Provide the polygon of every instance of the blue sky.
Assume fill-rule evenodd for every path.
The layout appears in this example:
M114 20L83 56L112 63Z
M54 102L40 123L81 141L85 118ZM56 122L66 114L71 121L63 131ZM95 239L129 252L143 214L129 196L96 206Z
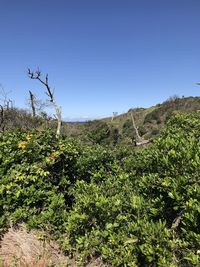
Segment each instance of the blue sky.
M194 84L200 79L200 0L36 0L32 1L24 0L0 0L0 82L6 91L12 91L10 97L15 99L15 106L24 107L30 89L40 98L45 99L44 89L35 81L28 79L26 74L27 68L35 69L39 67L44 74L49 73L49 84L54 88L57 101L62 107L63 117L72 118L78 118L83 117L90 118L110 116L113 111L121 113L133 107L147 107L162 102L172 95L196 96L200 95L200 88Z

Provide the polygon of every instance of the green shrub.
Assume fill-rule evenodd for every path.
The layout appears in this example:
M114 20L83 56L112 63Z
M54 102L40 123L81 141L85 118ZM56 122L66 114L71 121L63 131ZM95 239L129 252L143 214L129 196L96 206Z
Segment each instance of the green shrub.
M144 149L130 151L126 148L119 147L109 150L99 145L83 145L75 140L63 137L57 140L51 131L26 133L22 131L16 131L0 136L0 235L10 223L26 222L29 228L39 228L48 232L58 240L65 251L73 253L79 257L79 261L83 263L93 257L101 257L106 264L113 266L128 266L147 267L151 266L170 267L182 267L199 266L200 260L200 209L199 205L200 197L200 148L200 113L193 114L178 114L169 120L165 129L152 145Z

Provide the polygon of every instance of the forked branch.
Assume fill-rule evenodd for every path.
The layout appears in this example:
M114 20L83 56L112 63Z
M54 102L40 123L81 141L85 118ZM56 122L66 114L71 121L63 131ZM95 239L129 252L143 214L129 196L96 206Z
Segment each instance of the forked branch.
M38 68L38 70L34 72L29 69L28 70L28 74L29 78L38 80L41 83L45 86L47 90L46 95L49 97L50 101L50 102L54 102L54 93L51 89L48 83L48 74L46 74L45 81L41 79L41 72Z

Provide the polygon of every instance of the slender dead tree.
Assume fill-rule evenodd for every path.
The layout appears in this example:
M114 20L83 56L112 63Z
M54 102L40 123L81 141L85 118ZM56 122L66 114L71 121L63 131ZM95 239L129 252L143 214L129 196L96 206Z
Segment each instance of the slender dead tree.
M135 121L132 111L130 113L133 126L134 129L136 134L136 144L137 146L141 146L146 144L150 142L149 140L145 140L144 138L140 136L138 129L138 127L136 127Z
M118 112L113 112L112 118L111 119L111 123L118 114Z
M1 104L0 107L0 128L1 128L0 132L3 133L4 133L4 127L5 129L4 120L4 108Z
M12 109L13 109L13 101L10 99L8 99L6 103L6 108L7 110Z
M10 92L11 91L7 92L5 91L2 85L0 85L0 104L1 102L0 107L0 133L4 133L6 125L6 113L13 108L13 102L9 97L8 99L8 95Z
M29 90L30 100L31 107L32 111L32 116L35 117L36 115L35 101L35 97L33 93Z
M132 112L130 112L132 122L136 135L136 139L139 143L142 139L142 138L139 133L138 131L138 127L137 129L134 118Z
M54 96L54 90L51 89L49 85L48 78L48 74L46 74L44 81L41 77L41 71L39 69L36 71L31 71L29 68L28 70L28 76L30 79L34 79L37 80L46 87L46 92L45 92L48 97L48 98L50 102L54 107L56 115L55 113L55 115L57 120L57 124L56 137L58 138L60 136L61 126L62 119L61 112L61 108L57 103Z
M8 96L11 92L12 91L6 92L4 89L2 85L0 85L0 100L2 107L3 105L4 110L8 110L13 108L13 101L9 98L8 97Z

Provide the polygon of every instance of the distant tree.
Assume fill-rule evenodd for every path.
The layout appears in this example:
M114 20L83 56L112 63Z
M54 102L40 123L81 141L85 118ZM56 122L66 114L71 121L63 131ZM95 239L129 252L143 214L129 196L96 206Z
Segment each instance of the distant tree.
M4 126L5 128L4 121L4 109L2 105L0 105L0 132L3 133L4 131Z
M30 79L34 79L37 80L46 87L46 92L45 92L48 97L49 101L53 106L55 110L55 116L57 120L57 125L56 136L57 138L60 136L61 126L62 119L61 112L61 108L57 103L54 96L54 92L49 85L48 78L48 74L46 74L44 81L41 77L41 72L39 69L36 71L31 71L29 68L28 70L28 76Z
M120 137L119 130L117 128L111 127L110 132L110 142L114 145L116 145L118 142Z
M88 122L87 125L87 135L90 141L97 144L105 144L107 142L110 135L110 129L107 123L101 121L95 120L96 121Z
M13 100L11 100L8 96L10 93L10 91L8 92L7 93L2 85L0 85L0 99L1 107L2 105L4 109L7 110L13 108Z
M8 97L8 96L10 92L6 92L3 87L4 86L0 85L0 132L3 133L4 133L6 121L5 120L5 112L11 110L9 109L13 109L13 101L9 98Z
M118 112L113 112L112 118L111 119L111 123L118 114Z

